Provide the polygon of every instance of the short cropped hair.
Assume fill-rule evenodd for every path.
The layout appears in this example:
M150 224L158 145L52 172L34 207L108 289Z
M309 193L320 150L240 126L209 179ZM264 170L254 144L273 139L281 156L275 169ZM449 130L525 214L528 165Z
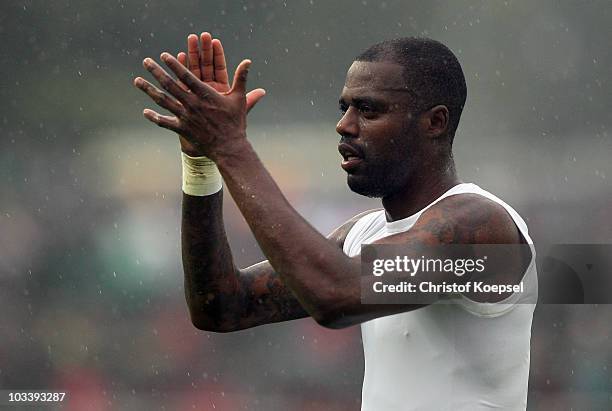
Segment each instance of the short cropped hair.
M356 57L355 61L372 62L388 61L402 66L405 85L412 96L416 112L425 111L437 105L445 105L449 111L449 123L448 134L451 145L453 140L466 99L467 89L464 75L459 61L450 49L441 43L430 38L406 37L381 42L372 46Z

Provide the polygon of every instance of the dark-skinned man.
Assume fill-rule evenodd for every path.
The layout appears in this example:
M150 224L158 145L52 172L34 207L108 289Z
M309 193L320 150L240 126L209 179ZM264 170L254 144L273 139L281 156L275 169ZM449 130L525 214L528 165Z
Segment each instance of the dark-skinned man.
M523 304L537 293L533 243L523 220L508 204L476 185L458 180L452 155L453 140L466 97L466 86L460 63L447 47L431 39L405 38L377 43L358 56L349 68L340 99L341 118L336 129L340 137L339 149L350 189L362 195L381 198L383 209L366 211L343 224L325 239L290 206L247 139L246 114L265 93L261 88L246 94L246 81L250 60L241 61L230 89L221 42L204 32L200 38L189 36L188 56L163 53L160 58L181 81L175 81L155 61L147 57L143 64L166 92L139 77L133 83L173 115L162 115L148 109L143 112L147 119L182 136L183 188L182 241L186 296L193 324L204 331L229 332L270 323L312 316L320 325L336 329L361 323L365 359L362 410L433 410L526 409L526 403L533 304ZM526 283L527 293L513 293L483 300L465 295L439 295L428 304L362 304L361 244L394 244L412 248L452 244L529 244L531 254L527 265L518 256L511 261L520 274L514 281ZM244 269L236 267L223 229L221 176L268 260ZM436 281L452 280L441 276Z

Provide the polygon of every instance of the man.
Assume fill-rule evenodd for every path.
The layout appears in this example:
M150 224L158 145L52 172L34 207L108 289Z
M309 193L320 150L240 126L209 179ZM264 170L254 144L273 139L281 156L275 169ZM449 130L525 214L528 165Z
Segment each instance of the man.
M188 37L189 68L184 53L175 58L165 52L160 57L181 81L175 81L149 57L143 63L165 90L166 94L139 76L134 84L174 115L167 116L145 109L145 118L180 135L183 154L183 204L182 233L186 296L194 326L204 330L226 332L310 316L323 326L337 329L361 323L365 358L365 373L362 397L362 410L467 409L525 409L529 366L529 345L533 304L521 304L536 293L533 247L524 221L510 206L476 185L459 182L454 165L451 148L466 97L466 85L459 62L447 47L431 39L405 38L383 42L366 49L350 66L340 98L339 149L350 189L360 194L382 198L383 209L358 214L324 238L290 206L250 145L246 135L246 113L265 93L261 88L246 94L246 81L250 60L240 62L230 90L221 43L203 32L199 49L197 36ZM518 255L510 260L518 275L513 281L527 283L528 293L479 298L473 296L438 294L432 304L362 304L360 249L361 244L399 244L409 248L453 244L529 244L533 253L526 269ZM235 266L223 228L221 176L268 260L242 270ZM452 279L441 275L434 279L440 283ZM441 304L442 300L453 300L455 304Z

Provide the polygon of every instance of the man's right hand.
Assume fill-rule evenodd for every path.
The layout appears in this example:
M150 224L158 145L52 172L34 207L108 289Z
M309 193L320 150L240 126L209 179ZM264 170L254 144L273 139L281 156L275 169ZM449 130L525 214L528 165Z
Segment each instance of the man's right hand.
M187 39L187 54L183 52L178 53L177 60L191 71L192 74L213 88L220 93L226 93L230 91L231 87L229 81L225 56L220 39L212 39L211 33L203 32L199 38L194 34L190 34ZM259 88L246 93L246 102L247 112L251 110L254 106L265 94L265 89ZM180 142L182 151L188 155L193 156L199 156L203 155L184 137L179 135ZM179 83L184 90L189 91L188 87L182 83Z

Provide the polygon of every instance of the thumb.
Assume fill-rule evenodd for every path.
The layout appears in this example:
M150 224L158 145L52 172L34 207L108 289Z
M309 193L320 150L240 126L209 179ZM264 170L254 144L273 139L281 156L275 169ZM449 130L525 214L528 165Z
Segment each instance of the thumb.
M231 93L237 92L242 94L246 94L246 85L248 73L248 70L251 64L250 60L246 59L239 64L237 68L234 76L232 88L230 92Z
M266 95L266 91L262 88L258 88L258 89L253 90L246 94L246 105L247 113Z

